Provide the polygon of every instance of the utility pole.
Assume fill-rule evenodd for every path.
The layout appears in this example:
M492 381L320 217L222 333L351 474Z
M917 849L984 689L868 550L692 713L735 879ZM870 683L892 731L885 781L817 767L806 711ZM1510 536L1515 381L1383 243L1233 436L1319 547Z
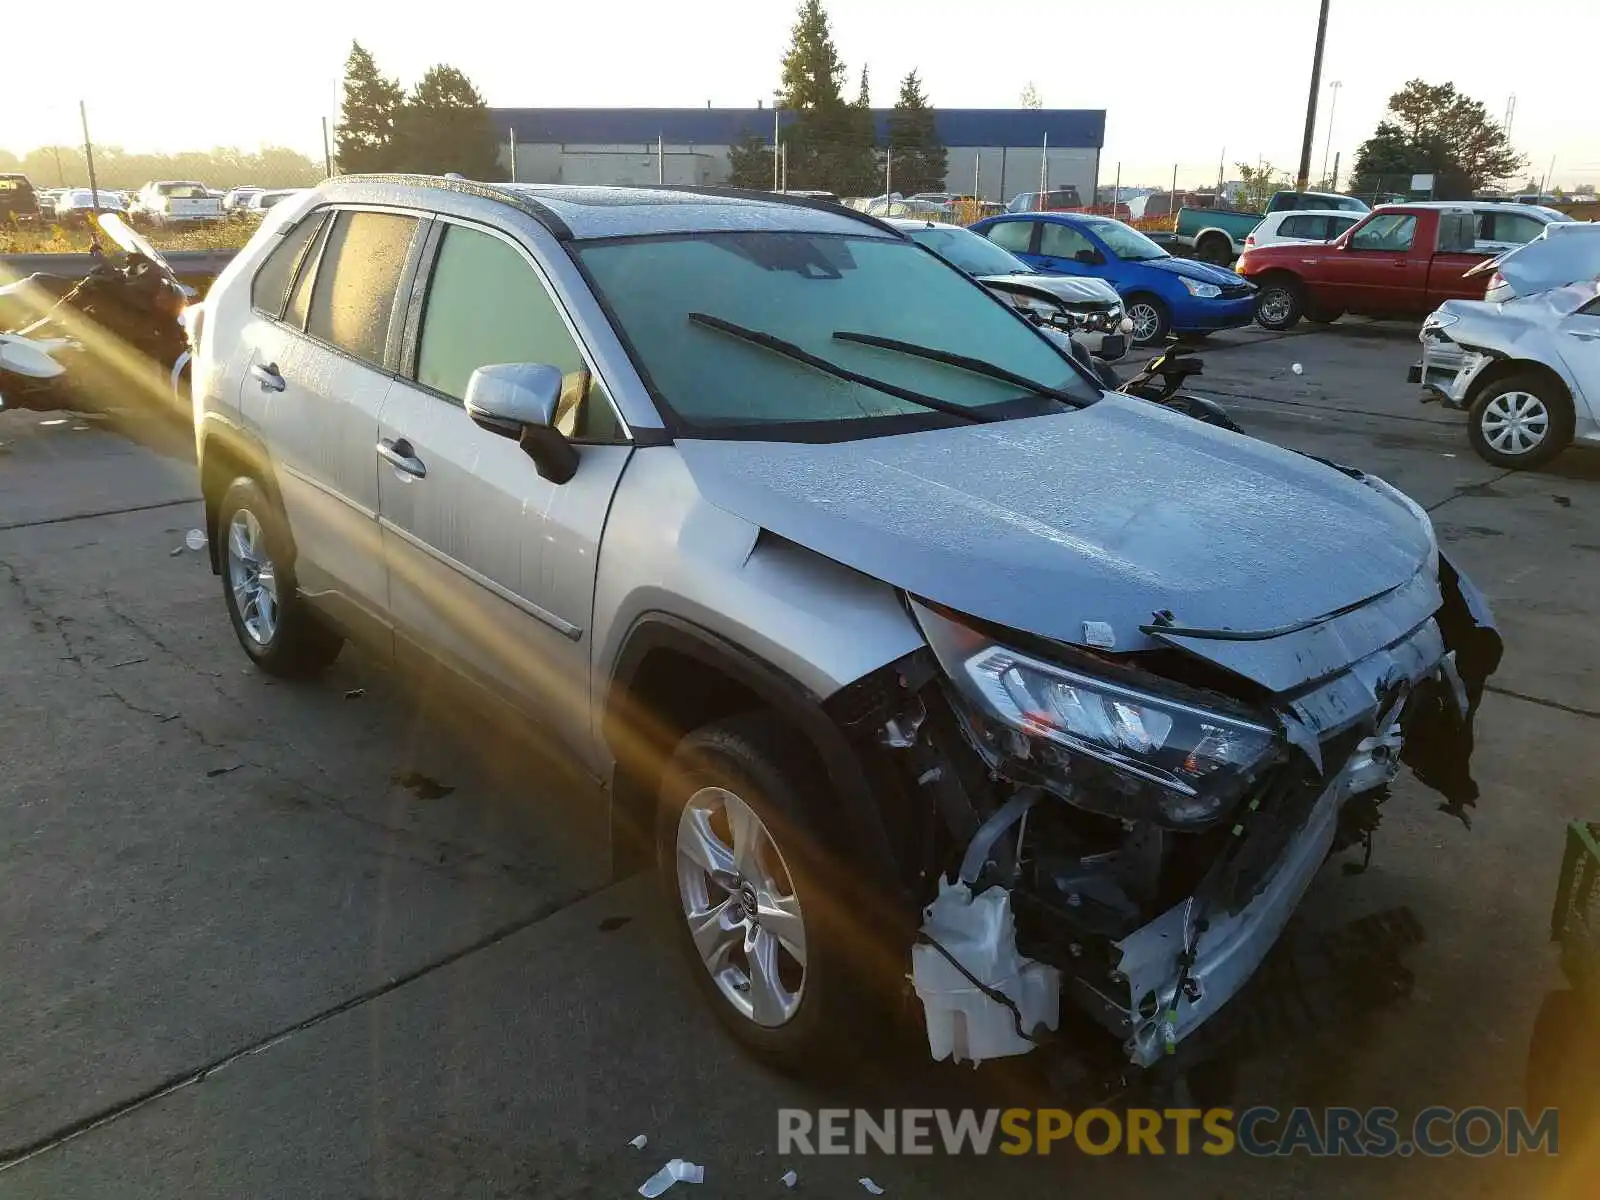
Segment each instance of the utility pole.
M1046 195L1048 191L1048 133L1043 134L1039 187L1039 203L1040 211L1046 207Z
M975 152L974 179L974 186L973 195L975 204L981 203L981 150Z
M665 185L664 150L664 135L658 132L657 160L658 158L658 185Z
M1330 190L1334 191L1338 191L1338 180L1340 172L1340 153L1336 152L1334 156L1333 167L1333 172L1330 184Z
M1324 157L1322 169L1322 179L1327 180L1328 159L1333 133L1337 102L1338 90L1342 85L1342 81L1332 81L1329 86L1332 95Z
M775 93L774 97L773 146L773 188L774 192L780 191L780 127L779 123L780 113L779 98Z
M91 193L91 215L97 218L100 209L95 169L92 154L92 146L87 122L86 109L84 102L80 99L80 115L84 140L85 153Z
M327 116L321 118L322 141L324 153L325 169L325 177L329 178L333 176L332 156L330 147L328 123Z
M885 147L885 197L887 202L892 199L892 167L893 151L892 144Z
M1120 200L1120 180L1121 166L1120 161L1116 165L1115 180L1112 197L1111 210L1110 214L1114 219L1117 215L1117 206Z
M515 126L511 126L508 131L510 169L512 182L518 182L517 142Z
M1304 192L1308 187L1311 155L1323 57L1330 0L1321 0L1308 98L1307 112L1300 159L1296 182L1296 190Z

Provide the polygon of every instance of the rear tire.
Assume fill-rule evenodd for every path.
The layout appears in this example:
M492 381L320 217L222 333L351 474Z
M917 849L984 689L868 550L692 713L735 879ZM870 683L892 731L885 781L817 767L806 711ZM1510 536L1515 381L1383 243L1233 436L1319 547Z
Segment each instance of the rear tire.
M754 1056L790 1072L821 1065L852 1039L840 1035L872 1010L851 956L872 931L854 927L843 905L838 873L849 868L821 847L830 790L803 743L772 714L757 712L713 722L687 735L678 746L660 789L656 831L658 872L688 968L720 1023Z
M1494 381L1482 389L1470 408L1468 424L1469 440L1476 453L1491 465L1511 469L1531 469L1549 462L1571 443L1575 428L1575 413L1569 395L1551 379L1537 372L1521 371Z
M225 603L238 640L255 665L268 674L287 679L309 679L322 673L338 656L344 640L323 624L297 591L287 521L255 479L240 477L229 487L218 509L216 528L211 532L217 543Z
M1226 267L1233 261L1233 251L1231 241L1225 236L1218 234L1208 234L1200 239L1196 246L1196 258L1209 264Z
M1257 299L1255 319L1263 328L1275 331L1283 331L1293 328L1305 313L1305 299L1302 286L1292 278L1277 277L1268 279L1261 284Z

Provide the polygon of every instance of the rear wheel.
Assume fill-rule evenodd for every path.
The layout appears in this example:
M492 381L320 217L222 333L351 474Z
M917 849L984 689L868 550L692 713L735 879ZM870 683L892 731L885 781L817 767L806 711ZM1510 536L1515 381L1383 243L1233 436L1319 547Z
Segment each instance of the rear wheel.
M1132 324L1131 340L1134 345L1145 346L1163 342L1170 331L1171 323L1170 314L1164 303L1154 296L1142 294L1132 297L1128 302L1126 314Z
M1291 329L1298 323L1305 311L1303 290L1298 282L1292 279L1280 277L1267 279L1261 285L1256 304L1256 322L1268 330L1280 331Z
M238 641L256 665L269 674L286 678L309 678L321 673L338 656L343 640L326 627L297 593L287 523L256 480L241 477L230 486L220 506L214 536L220 538L219 555L225 601Z
M1233 259L1232 245L1230 239L1221 234L1214 233L1203 236L1196 246L1196 257L1200 260L1217 266L1227 266Z
M1488 384L1480 393L1469 410L1469 440L1480 457L1495 466L1513 469L1534 468L1551 460L1571 442L1574 432L1575 416L1570 397L1555 381L1533 372L1519 372Z

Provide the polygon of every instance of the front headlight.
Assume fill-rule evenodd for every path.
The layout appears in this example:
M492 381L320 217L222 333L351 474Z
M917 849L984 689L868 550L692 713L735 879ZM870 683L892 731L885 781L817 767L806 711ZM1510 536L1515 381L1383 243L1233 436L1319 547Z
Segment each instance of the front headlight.
M1050 303L1029 297L1014 296L1010 299L1014 307L1026 315L1042 320L1051 320L1057 317L1061 311L1059 307Z
M959 692L985 717L998 722L1012 735L1006 740L987 734L997 753L1035 760L1041 773L1061 782L1060 792L1078 806L1120 819L1146 819L1174 828L1196 828L1216 820L1238 800L1273 751L1277 738L1273 729L1256 721L1097 675L1090 662L1081 670L1018 651L960 622L913 602L913 609L937 659ZM987 731L976 727L974 732L982 742Z
M1217 285L1197 280L1183 276L1179 276L1180 282L1191 295L1198 298L1215 298L1221 296L1221 288Z
M1425 319L1422 329L1424 334L1434 331L1440 331L1455 325L1460 319L1458 315L1451 313L1434 312Z

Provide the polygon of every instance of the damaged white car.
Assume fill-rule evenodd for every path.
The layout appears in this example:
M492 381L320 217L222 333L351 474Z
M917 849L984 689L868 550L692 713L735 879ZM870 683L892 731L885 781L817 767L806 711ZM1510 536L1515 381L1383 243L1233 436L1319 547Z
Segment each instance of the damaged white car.
M655 862L689 967L718 1015L751 1050L792 1065L812 1061L867 1009L921 993L933 1051L973 1061L1032 1049L1053 1030L1077 1054L1144 1068L1215 1022L1269 953L1329 851L1368 839L1401 762L1461 810L1478 794L1468 769L1473 713L1501 646L1482 598L1439 552L1427 514L1383 481L1111 393L1006 302L886 224L827 204L728 191L490 185L428 177L351 177L284 200L211 290L194 363L196 434L213 564L241 647L264 670L301 677L322 669L350 636L502 697L569 750L609 796L619 872Z

